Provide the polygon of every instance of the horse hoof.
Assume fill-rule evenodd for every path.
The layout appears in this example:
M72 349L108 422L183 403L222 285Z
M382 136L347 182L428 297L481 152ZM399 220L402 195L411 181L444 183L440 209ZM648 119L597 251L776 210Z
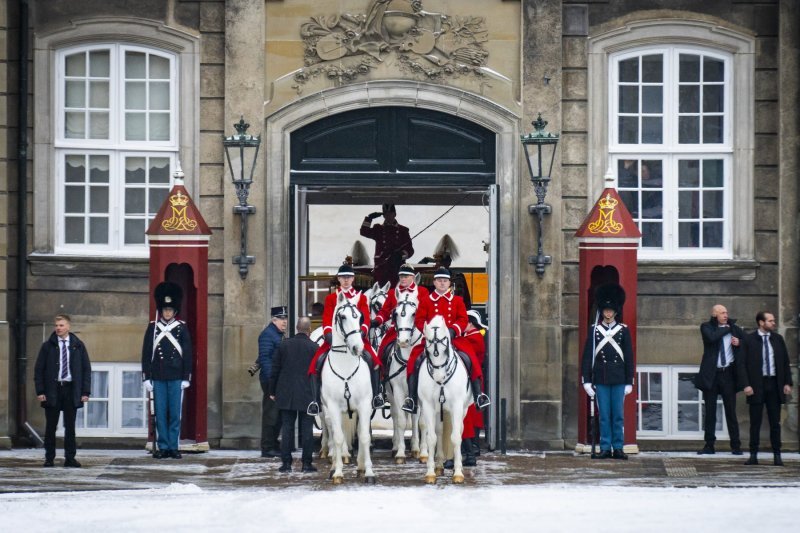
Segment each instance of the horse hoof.
M376 477L374 476L364 477L364 483L367 484L375 484L376 482Z
M336 477L333 477L332 481L334 485L339 485L343 483L343 477L339 476L334 476Z
M435 484L436 482L436 475L426 475L425 478L425 483L428 484Z
M365 475L365 470L361 469L357 469L357 478Z
M438 476L442 476L444 472L444 468L442 467L436 467L435 470L435 474Z
M343 464L349 465L350 463L350 458L348 457L343 457L342 460Z
M322 449L319 453L319 457L320 459L324 459L329 457L329 453L328 455L327 451L322 451Z
M420 459L420 452L417 450L412 452L412 456L417 459Z
M395 464L401 465L406 463L405 457L396 457L395 460Z
M452 479L453 483L458 484L463 484L464 482L464 476L460 474L455 474Z
M426 463L428 459L428 457L426 456L420 455L419 458L420 463Z

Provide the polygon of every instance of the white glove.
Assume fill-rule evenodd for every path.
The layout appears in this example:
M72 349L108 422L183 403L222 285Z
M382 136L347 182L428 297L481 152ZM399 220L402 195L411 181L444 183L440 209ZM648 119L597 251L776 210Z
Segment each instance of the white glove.
M190 382L185 380L183 381L181 381L181 389L183 390L189 387L190 386Z
M583 387L589 397L592 398L595 396L595 392L593 388L591 383L585 383L584 382Z
M143 382L147 392L152 392L153 390L153 385L151 380L146 380Z
M633 389L632 385L625 385L624 391L624 395L626 396L631 393Z

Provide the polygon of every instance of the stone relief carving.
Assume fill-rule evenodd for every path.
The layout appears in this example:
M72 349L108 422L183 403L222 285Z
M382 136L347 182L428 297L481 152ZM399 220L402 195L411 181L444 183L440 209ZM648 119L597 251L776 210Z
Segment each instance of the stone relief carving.
M484 18L475 16L452 16L424 11L421 0L372 0L365 14L317 15L301 26L300 32L305 45L304 67L294 74L295 88L301 94L303 85L313 78L323 76L341 83L349 82L367 74L389 58L394 58L396 67L407 76L435 81L462 76L485 77L483 69L489 53L482 46L488 39Z

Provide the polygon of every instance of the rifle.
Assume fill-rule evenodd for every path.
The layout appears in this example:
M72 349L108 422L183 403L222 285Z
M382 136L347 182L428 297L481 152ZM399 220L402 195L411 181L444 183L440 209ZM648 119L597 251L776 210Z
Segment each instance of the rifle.
M148 436L152 443L151 448L151 455L155 458L156 450L156 425L154 404L155 402L155 395L154 390L149 392L149 434Z
M596 452L596 448L598 433L596 430L595 401L595 397L589 397L590 407L590 421L589 419L590 427L591 453L591 458L594 459L598 457L598 455Z

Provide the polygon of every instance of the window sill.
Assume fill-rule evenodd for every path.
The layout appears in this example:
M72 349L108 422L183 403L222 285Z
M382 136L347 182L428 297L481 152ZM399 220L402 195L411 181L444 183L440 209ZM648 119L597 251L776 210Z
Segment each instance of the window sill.
M101 277L136 277L147 278L149 274L149 257L134 257L69 256L37 253L33 253L28 256L31 274L35 276Z
M701 261L697 260L667 261L640 260L638 266L638 280L643 281L719 281L723 280L730 281L747 281L755 279L760 263L754 260L717 260Z

